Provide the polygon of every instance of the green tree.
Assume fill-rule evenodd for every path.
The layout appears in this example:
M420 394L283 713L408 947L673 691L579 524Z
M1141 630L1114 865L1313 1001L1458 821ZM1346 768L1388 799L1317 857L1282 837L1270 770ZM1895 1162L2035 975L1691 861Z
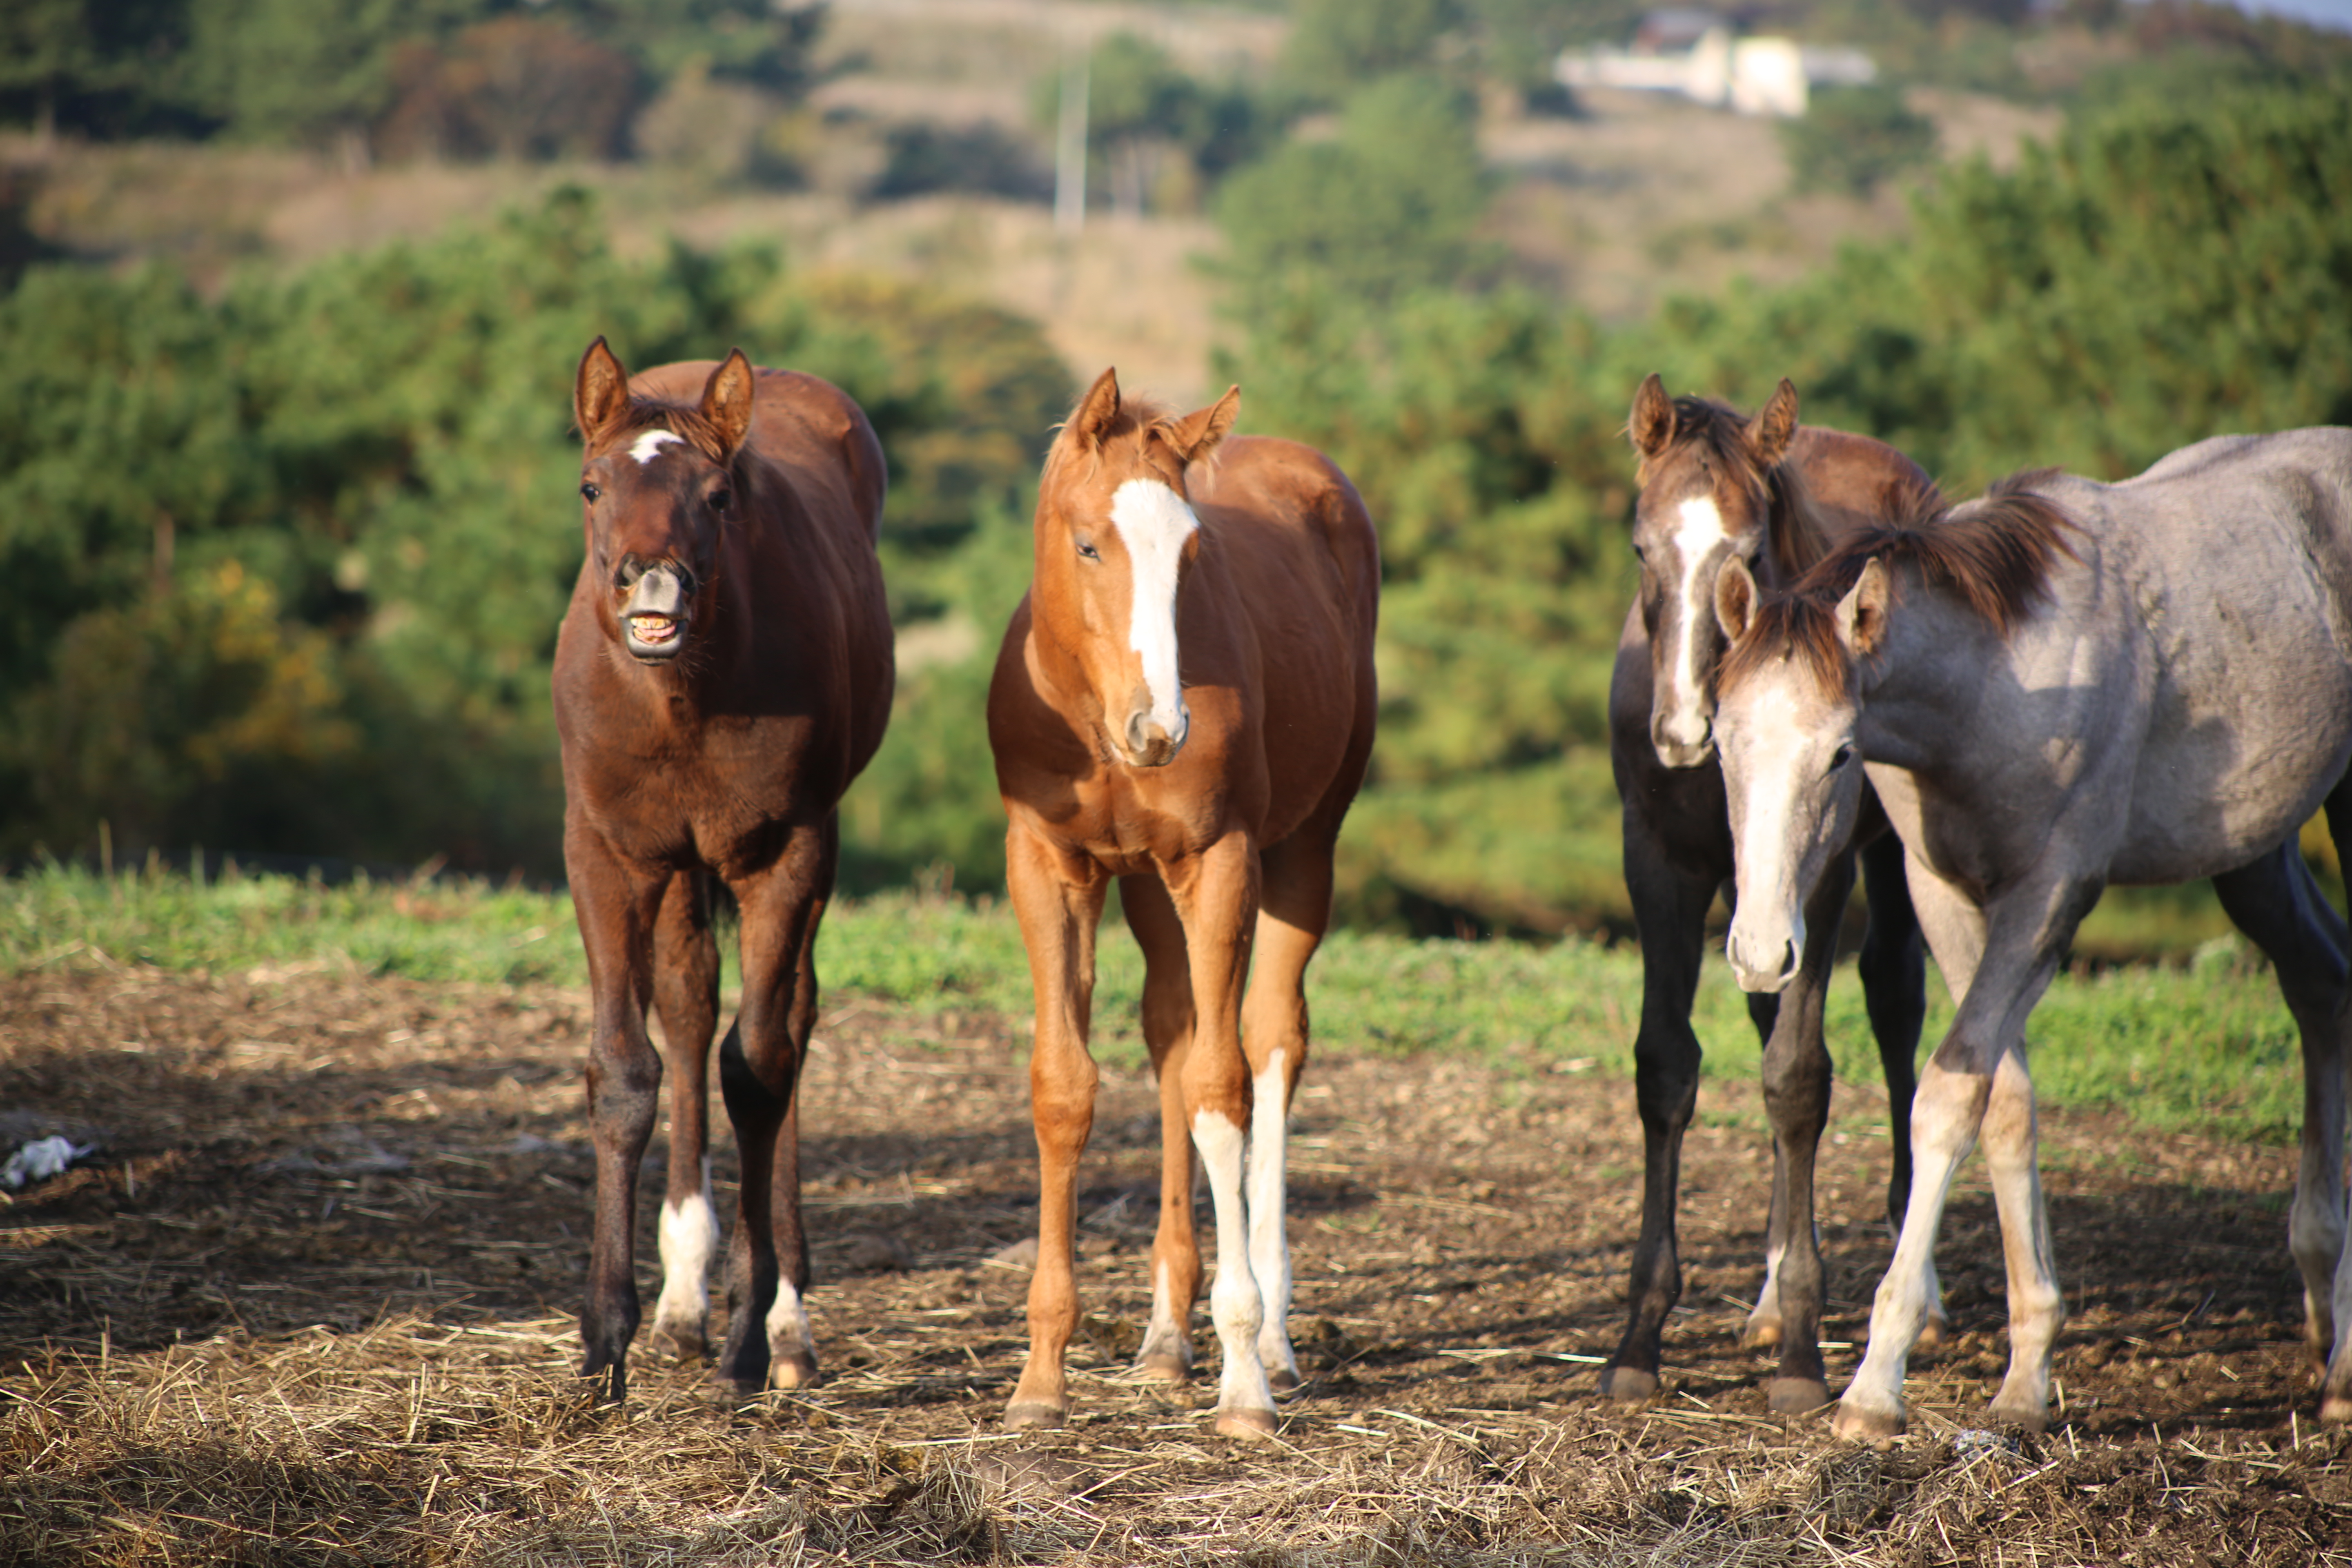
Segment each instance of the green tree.
M479 9L465 0L189 0L188 80L192 100L239 137L252 141L354 146L393 101L394 52L404 40L435 33L455 15Z
M0 462L12 475L12 505L0 519L0 565L41 590L0 638L0 853L85 846L105 815L126 850L201 830L215 847L415 860L437 851L472 867L553 868L561 804L548 709L548 660L580 551L568 396L571 371L590 337L607 332L635 365L718 353L730 345L835 379L872 411L892 462L891 547L908 565L900 614L933 619L958 603L953 558L984 503L994 517L1029 479L1070 385L1034 325L900 285L803 282L761 247L625 260L608 249L593 204L574 192L490 226L323 262L290 279L255 270L208 300L169 275L37 267L0 306ZM931 780L956 779L956 822L931 843L856 841L858 864L905 868L969 846L992 805L970 790L973 761L934 754L956 720L921 713L876 766L917 824L946 818ZM89 683L125 680L101 703ZM350 740L301 751L293 738Z
M1461 0L1298 0L1296 24L1286 44L1279 68L1284 81L1310 102L1333 104L1376 79L1401 73L1432 70L1438 63L1441 40L1465 19Z
M1478 155L1471 107L1465 94L1428 76L1390 77L1353 95L1344 108L1336 138L1290 142L1227 181L1215 209L1229 247L1225 265L1238 289L1235 303L1244 317L1263 316L1329 296L1376 308L1417 289L1448 286L1460 279L1478 257L1472 232L1485 209L1491 184Z
M1880 184L1934 161L1938 134L1934 121L1910 109L1900 88L1888 84L1822 89L1812 92L1806 114L1780 121L1778 130L1796 189L1832 191L1858 197L1868 197Z
M176 104L179 53L186 33L185 0L16 0L0 10L0 118L28 123L45 142L62 128L78 132L142 130L170 121Z

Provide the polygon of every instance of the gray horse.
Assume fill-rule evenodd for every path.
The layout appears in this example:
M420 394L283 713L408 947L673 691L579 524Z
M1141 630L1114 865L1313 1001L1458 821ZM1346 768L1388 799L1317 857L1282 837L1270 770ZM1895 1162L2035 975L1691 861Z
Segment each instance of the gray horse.
M1903 1430L1902 1379L1927 1304L1924 1272L1955 1166L1981 1134L2003 1235L2012 1357L1990 1418L2044 1428L2053 1345L2063 1318L2037 1167L2035 1109L2023 1038L2026 1020L2105 886L2210 878L2231 919L2271 958L2302 1038L2306 1113L2288 1243L2305 1278L2307 1340L2323 1370L2322 1419L2352 1422L2352 1261L2347 1252L2344 1184L2347 931L2297 852L2298 826L2324 805L2337 844L2352 837L2352 428L2210 439L2170 455L2138 478L2112 487L2050 471L2011 478L1981 500L1849 539L1771 602L1736 560L1717 579L1717 614L1733 642L1720 675L1717 727L1742 890L1727 948L1742 986L1768 993L1790 983L1805 945L1806 897L1858 813L1865 773L1906 847L1910 893L1958 1012L1924 1071L1914 1114L1915 1180L1895 1257L1874 1300L1868 1349L1835 1418L1840 1435L1881 1437Z

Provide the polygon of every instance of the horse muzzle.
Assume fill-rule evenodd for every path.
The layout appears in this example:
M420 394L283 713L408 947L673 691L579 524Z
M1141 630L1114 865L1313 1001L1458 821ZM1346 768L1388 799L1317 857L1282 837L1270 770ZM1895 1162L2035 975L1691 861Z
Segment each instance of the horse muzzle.
M1172 762L1182 749L1189 734L1189 712L1180 706L1172 733L1148 710L1139 710L1129 717L1120 748L1125 761L1131 766L1152 768L1164 766Z
M1685 769L1699 766L1714 756L1715 750L1711 721L1703 715L1685 717L1677 715L1654 718L1651 729L1654 746L1662 763L1671 769Z
M1745 993L1778 994L1792 984L1800 969L1804 936L1801 921L1792 934L1773 936L1747 928L1735 917L1725 950L1736 980Z
M682 567L666 563L648 567L635 581L618 612L624 640L632 655L643 663L661 663L675 658L685 646L690 623L694 585L692 575Z

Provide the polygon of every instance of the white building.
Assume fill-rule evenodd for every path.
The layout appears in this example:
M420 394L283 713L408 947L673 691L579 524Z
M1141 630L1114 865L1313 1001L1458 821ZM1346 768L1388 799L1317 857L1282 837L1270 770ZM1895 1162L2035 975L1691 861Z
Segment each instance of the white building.
M1875 64L1859 49L1805 46L1782 37L1734 37L1727 27L1717 24L1703 30L1689 47L1644 49L1597 48L1562 53L1555 66L1555 77L1569 88L1600 87L1676 92L1700 102L1729 108L1742 114L1800 117L1806 112L1812 86L1864 84L1875 79Z

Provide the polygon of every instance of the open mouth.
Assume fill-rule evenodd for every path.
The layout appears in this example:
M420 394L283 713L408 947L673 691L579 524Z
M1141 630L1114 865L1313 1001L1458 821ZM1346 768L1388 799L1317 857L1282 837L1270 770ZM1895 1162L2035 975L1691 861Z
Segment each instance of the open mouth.
M682 646L685 623L680 617L654 614L635 614L624 617L627 643L632 652L641 658L666 658L675 656Z

